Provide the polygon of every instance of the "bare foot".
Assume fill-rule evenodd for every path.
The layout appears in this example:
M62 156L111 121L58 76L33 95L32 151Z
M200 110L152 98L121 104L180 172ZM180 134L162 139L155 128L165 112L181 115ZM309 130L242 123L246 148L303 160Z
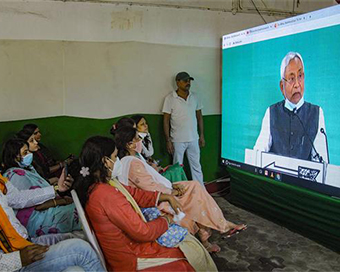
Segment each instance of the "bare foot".
M217 253L221 251L221 249L218 245L214 243L215 244L211 244L211 243L207 241L204 243L202 243L203 245L209 253Z
M200 227L199 232L198 230L198 235L200 239L201 242L203 243L208 240L212 233L211 234L211 229L209 228Z

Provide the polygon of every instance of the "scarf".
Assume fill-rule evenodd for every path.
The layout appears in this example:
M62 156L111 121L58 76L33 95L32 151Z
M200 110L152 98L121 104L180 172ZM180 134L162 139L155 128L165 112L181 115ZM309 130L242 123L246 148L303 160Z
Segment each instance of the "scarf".
M179 243L179 247L192 267L197 271L218 271L216 266L210 255L201 243L192 235L188 233L183 241ZM126 198L133 208L140 216L144 222L147 222L141 210L136 202L131 195L121 183L117 180L110 180L109 183L112 186L118 189Z

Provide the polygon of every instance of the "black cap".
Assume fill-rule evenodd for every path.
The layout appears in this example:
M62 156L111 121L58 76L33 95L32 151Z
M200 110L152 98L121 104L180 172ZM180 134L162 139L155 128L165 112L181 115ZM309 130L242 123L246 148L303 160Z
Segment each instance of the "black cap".
M194 80L194 78L190 76L187 72L181 72L177 74L176 77L176 81L183 80L188 80L186 79Z

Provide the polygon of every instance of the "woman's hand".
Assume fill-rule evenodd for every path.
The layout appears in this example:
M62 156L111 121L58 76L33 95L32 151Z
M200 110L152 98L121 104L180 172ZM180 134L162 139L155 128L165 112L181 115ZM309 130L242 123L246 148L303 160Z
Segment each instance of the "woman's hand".
M69 174L66 178L65 180L65 169L63 169L62 173L58 181L58 185L59 189L57 189L61 192L64 192L70 189L74 180L73 179Z
M171 195L174 196L178 196L179 195L179 191L176 189L172 189L171 191Z
M168 201L171 206L175 212L177 214L183 209L181 204L172 196L171 195Z
M178 197L184 196L183 195L185 194L186 190L184 185L180 184L173 184L173 190L171 191L175 192L171 194Z
M176 214L178 214L179 210L182 210L182 206L174 197L174 196L166 194L161 193L159 198L159 202L168 201L170 205Z
M39 205L35 206L35 210L38 211L43 211L56 206L56 201L58 200L52 199L50 200L49 200Z
M73 199L71 197L65 196L64 198L52 199L45 202L41 204L36 206L35 209L35 210L39 211L43 211L48 209L52 207L68 205L73 203Z
M57 205L59 206L63 206L68 205L73 203L73 199L71 197L65 196L65 197L57 199Z
M156 163L152 162L148 162L148 164L158 172L160 172L162 169L162 167L157 165Z
M173 216L169 214L165 214L167 213L161 215L161 217L164 217L167 221L169 226L170 225L174 223L173 218Z

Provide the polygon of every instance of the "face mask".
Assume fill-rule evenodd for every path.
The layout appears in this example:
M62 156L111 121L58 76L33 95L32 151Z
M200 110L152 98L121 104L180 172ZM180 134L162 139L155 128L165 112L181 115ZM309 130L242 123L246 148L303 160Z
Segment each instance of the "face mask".
M116 178L122 174L122 166L121 162L117 156L116 162L114 162L113 170L110 169L111 173L111 178L112 180ZM112 162L113 162L110 158L108 159Z
M288 110L292 111L296 109L299 109L304 103L304 98L303 96L297 104L295 104L293 103L286 98L285 101L285 105L284 105Z
M30 166L33 160L33 153L30 153L28 154L22 158L21 162L18 163L20 167L26 167Z
M139 153L143 152L142 151L142 141L138 141L136 144L136 146L135 151Z
M149 134L147 133L140 132L138 133L141 138L143 139Z

